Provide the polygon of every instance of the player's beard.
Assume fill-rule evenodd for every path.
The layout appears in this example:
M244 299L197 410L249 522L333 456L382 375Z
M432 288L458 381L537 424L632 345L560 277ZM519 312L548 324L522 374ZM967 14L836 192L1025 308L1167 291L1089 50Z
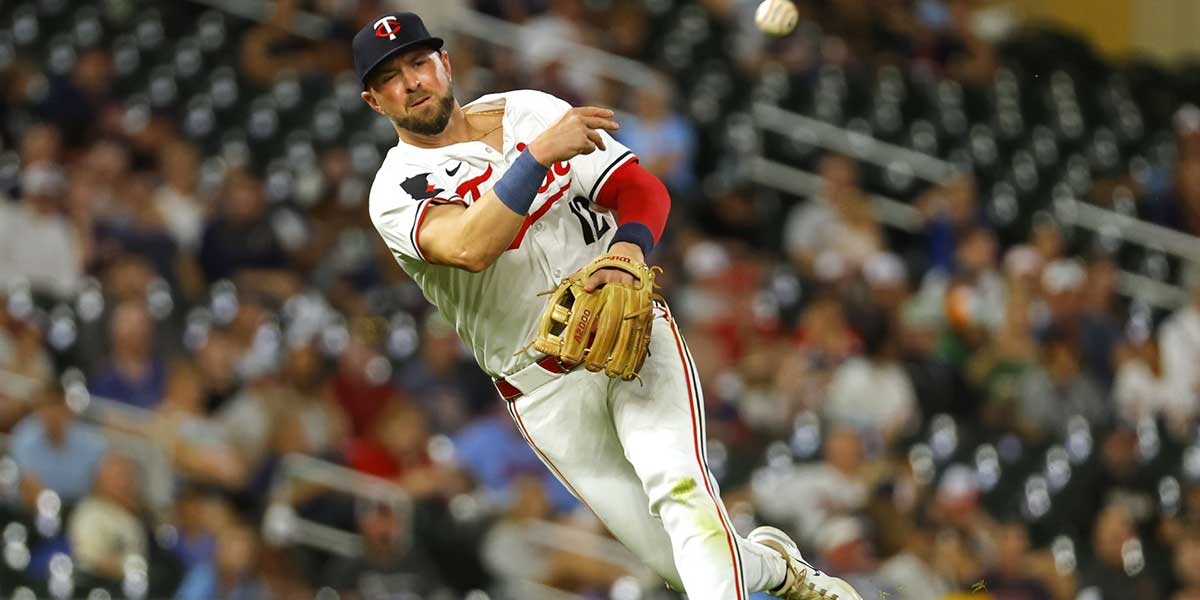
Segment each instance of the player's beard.
M400 128L421 135L436 135L442 133L448 125L455 100L452 92L448 92L445 96L433 98L431 102L434 106L435 110L431 116L423 117L416 114L398 118L392 118L393 123Z

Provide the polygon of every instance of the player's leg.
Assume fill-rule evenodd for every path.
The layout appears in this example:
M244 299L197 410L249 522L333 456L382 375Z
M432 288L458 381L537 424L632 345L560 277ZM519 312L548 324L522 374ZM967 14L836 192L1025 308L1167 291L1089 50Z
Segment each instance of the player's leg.
M526 440L546 465L572 493L589 507L621 543L630 549L649 567L676 589L683 589L671 551L671 542L661 524L647 509L649 503L639 477L626 459L613 427L608 405L609 377L579 369L509 403L509 412Z
M650 353L641 372L643 382L610 380L610 400L615 428L625 454L642 482L650 513L658 517L669 537L677 568L690 599L745 599L748 592L772 589L782 583L788 566L776 550L738 536L720 499L717 483L706 466L703 399L691 358L682 339L665 309L657 308Z

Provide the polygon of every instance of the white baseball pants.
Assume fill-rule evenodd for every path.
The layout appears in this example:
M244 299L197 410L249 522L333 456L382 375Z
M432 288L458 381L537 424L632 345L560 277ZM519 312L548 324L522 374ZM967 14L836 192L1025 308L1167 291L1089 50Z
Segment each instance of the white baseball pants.
M520 376L508 378L524 394L508 404L510 413L530 446L567 488L596 514L614 535L677 590L685 590L691 600L745 600L750 592L776 587L784 578L784 560L769 548L740 537L733 528L707 464L703 400L692 358L667 308L656 306L649 354L641 372L642 381L626 382L581 368L552 378L542 369L536 388L524 390Z

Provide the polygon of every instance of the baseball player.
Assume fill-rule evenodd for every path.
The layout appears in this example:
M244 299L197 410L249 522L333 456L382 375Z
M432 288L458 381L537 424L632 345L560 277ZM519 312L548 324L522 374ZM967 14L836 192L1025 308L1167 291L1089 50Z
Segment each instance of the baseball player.
M482 369L492 376L520 432L550 470L625 544L669 583L695 600L744 600L754 590L793 600L861 598L849 585L810 566L784 532L763 526L743 538L734 531L706 463L703 401L693 360L665 304L650 302L653 272L643 262L661 234L670 208L665 186L638 165L636 157L608 134L619 128L610 109L572 106L548 94L527 90L486 95L464 106L452 94L453 69L442 39L431 36L417 14L396 13L381 16L358 32L353 41L354 66L364 86L362 99L393 122L400 141L386 156L370 191L369 210L373 223L397 260L470 348ZM538 350L532 339L586 343L604 327L620 327L644 317L647 328L615 334L613 355L585 368ZM641 297L647 307L615 316L576 310L565 333L546 333L550 310L538 293L564 285L574 275L573 300L557 308L564 315L606 289L614 293L598 312ZM612 360L629 347L637 358L614 371ZM648 349L638 347L642 332Z

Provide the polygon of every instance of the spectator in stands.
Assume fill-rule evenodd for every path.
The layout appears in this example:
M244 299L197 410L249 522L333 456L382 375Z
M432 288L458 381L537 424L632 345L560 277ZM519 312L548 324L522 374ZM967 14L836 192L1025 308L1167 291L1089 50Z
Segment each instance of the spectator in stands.
M295 21L302 4L297 0L282 0L275 2L266 22L256 24L241 38L240 65L242 72L256 84L264 87L269 86L281 77L317 75L323 73L333 73L349 68L346 49L335 39L310 40L294 33Z
M525 34L529 39L528 43L519 46L523 63L534 78L546 79L544 70L551 69L558 73L550 80L561 81L561 86L537 87L569 100L575 95L594 96L597 91L598 82L593 70L576 64L586 60L569 51L564 42L587 44L595 37L595 33L588 21L586 8L582 0L549 0L546 4L546 10L525 22Z
M436 311L426 318L418 357L402 370L397 380L408 396L412 397L431 418L431 429L440 432L455 432L462 428L472 417L493 407L497 400L495 389L490 380L475 367L473 357L463 351L462 343L451 325Z
M272 442L276 431L283 423L287 408L282 386L272 368L259 372L247 373L246 382L238 391L215 415L215 419L221 423L225 438L237 452L241 461L251 473L257 472L263 462L270 458Z
M776 389L781 401L792 405L795 413L802 409L816 410L827 400L829 386L834 374L843 362L858 352L861 344L859 338L848 324L844 308L837 298L832 296L818 296L807 305L800 317L796 332L797 346L781 358L776 383Z
M1119 426L1109 431L1102 433L1096 450L1100 468L1079 475L1091 489L1103 490L1103 494L1091 495L1075 498L1072 502L1080 511L1072 511L1060 517L1061 522L1070 524L1078 531L1085 531L1094 526L1093 520L1109 503L1118 502L1123 504L1136 527L1148 525L1154 517L1157 497L1156 490L1162 472L1146 466L1159 450L1148 445L1149 440L1144 434L1146 429Z
M925 233L928 240L928 267L949 272L954 268L955 250L959 238L980 223L980 218L975 181L974 177L965 174L958 176L943 184L933 187L914 201L925 222Z
M158 405L165 391L167 375L164 361L153 351L153 322L148 310L141 300L128 300L118 305L113 312L110 324L110 336L111 344L109 361L89 382L90 391L95 395L150 410Z
M993 427L1011 429L1014 425L1013 419L1020 396L1020 381L1028 369L1034 365L1040 350L1030 321L1033 292L1018 268L1016 273L1007 267L1008 295L1003 322L988 341L970 357L966 370L968 381L981 396L981 407L983 421ZM1005 262L1019 262L1034 256L1033 250L1016 254L1018 260Z
M285 409L297 422L304 436L303 444L309 453L321 456L327 456L344 447L349 431L349 424L345 414L332 398L326 366L314 344L309 344L293 348L286 354L282 373L284 384L283 393L287 403Z
M892 252L882 252L869 256L862 265L862 276L866 294L865 304L881 311L892 318L898 318L900 310L909 299L909 285L907 268L901 258Z
M828 155L822 159L820 169L822 188L809 201L792 209L784 225L784 246L793 263L806 275L815 274L815 262L822 250L829 250L842 258L850 271L856 271L867 257L881 249L881 234L878 223L864 193L859 186L859 174L857 164L850 158L840 155Z
M1000 524L998 535L998 544L995 561L991 569L982 579L988 592L999 598L1007 600L1051 600L1051 593L1045 584L1033 577L1034 569L1028 532L1025 524L1017 519Z
M188 572L175 595L179 600L206 600L217 597L230 600L256 600L267 596L263 581L258 574L259 542L252 529L242 524L234 522L226 525L217 533L215 554L211 561L200 564Z
M1111 350L1120 337L1119 325L1105 310L1111 290L1113 274L1104 271L1112 265L1098 264L1091 270L1096 279L1093 283L1089 278L1089 273L1080 262L1074 259L1061 259L1050 262L1043 270L1041 280L1042 298L1047 309L1037 326L1039 337L1059 336L1075 347L1079 354L1084 372L1098 383L1107 386L1112 378ZM1087 292L1099 296L1098 305L1084 303Z
M611 550L594 542L597 538L581 536L563 540L538 524L550 517L550 504L539 481L529 477L518 477L514 483L515 493L505 516L488 530L480 549L484 564L496 579L506 597L524 597L528 588L519 584L530 582L577 593L607 591L615 581L628 573L614 561L604 560Z
M178 532L178 540L172 551L186 573L196 567L204 568L212 560L216 550L216 533L232 519L231 510L216 496L198 487L186 487L176 495L174 505L174 524Z
M1200 597L1200 529L1193 526L1186 529L1174 546L1172 565L1175 576L1181 588L1172 596L1173 600L1194 600Z
M44 123L30 125L22 134L20 144L20 155L22 163L27 166L42 164L51 165L60 163L62 159L62 138L60 130L52 124Z
M1200 235L1200 154L1182 155L1175 165L1175 184L1168 200L1160 202L1156 220L1161 224L1192 235Z
M373 334L362 331L354 331L346 348L338 358L337 367L332 383L334 397L350 420L352 435L359 437L366 436L377 423L377 417L384 408L401 397L392 380L393 371L390 364L377 348Z
M886 592L897 598L905 598L904 592L920 590L930 598L940 598L950 593L952 587L942 571L946 565L934 564L935 534L932 528L918 526L902 519L904 545L900 551L884 560L879 568L879 575Z
M611 10L605 12L608 19L607 34L602 41L613 53L636 60L648 60L647 51L651 42L652 26L645 7L642 3L630 2L617 2Z
M860 521L855 518L843 516L832 519L821 526L816 536L816 546L828 571L848 581L865 598L879 598L885 596L884 589L886 583L876 572L878 566L872 546Z
M545 492L555 514L563 514L579 507L579 503L542 463L518 431L513 420L504 410L494 409L490 415L475 418L454 436L456 462L475 482L488 499L496 505L507 505L515 492L514 483L518 477L526 476L540 479L545 487Z
M1033 214L1029 238L1027 242L1028 246L1036 250L1040 257L1042 264L1047 264L1063 259L1067 249L1062 229L1055 217L1049 213L1043 211Z
M1127 507L1119 503L1111 503L1100 511L1096 518L1092 538L1093 560L1085 564L1081 569L1079 584L1080 596L1108 600L1132 598L1151 600L1160 600L1162 591L1153 577L1145 569L1145 557L1137 536L1133 516ZM1135 547L1131 542L1139 542Z
M0 310L0 383L0 431L7 430L17 416L25 414L28 403L32 402L43 386L49 384L52 370L51 359L45 347L43 337L36 323L11 315L8 310ZM0 294L0 305L7 306L8 300L4 294Z
M152 433L153 439L166 449L174 467L191 480L200 483L210 483L232 490L240 489L248 477L247 466L242 456L228 438L228 432L221 423L206 417L204 387L199 371L188 363L180 362L172 365L163 400L157 408ZM146 424L142 421L139 425L144 431Z
M823 460L819 463L793 466L783 473L769 473L751 487L752 499L758 512L771 521L784 524L806 542L816 544L823 529L829 522L840 517L852 515L866 506L869 491L864 471L864 447L860 435L853 429L846 427L835 427L828 434L825 442Z
M928 509L928 516L936 535L934 564L958 585L968 589L979 581L987 565L994 560L998 542L997 527L993 518L985 511L981 502L980 491L974 470L960 463L954 463L947 467L939 479L932 503Z
M158 275L170 283L175 283L179 249L167 228L163 216L154 202L155 181L149 172L136 172L129 175L117 190L114 210L96 223L95 232L96 254L93 258L103 264L115 255L124 254L138 255L151 264Z
M82 52L74 65L70 77L51 80L49 88L39 108L46 119L59 125L69 140L75 143L83 141L89 128L98 122L100 113L112 99L112 86L115 74L110 51L101 47L95 47Z
M232 338L227 332L218 329L206 332L202 340L197 342L201 345L195 351L196 366L200 373L204 388L204 413L209 414L214 413L228 402L240 390L241 383L235 366L238 358L238 353Z
M355 557L338 557L325 566L319 578L320 584L343 593L352 592L365 599L382 595L388 597L413 597L448 600L455 595L443 586L439 572L426 553L421 539L414 538L409 523L410 515L389 505L361 500L356 503L355 512L356 525L363 540L362 556Z
M124 573L125 561L132 557L146 558L148 546L147 533L139 515L142 509L138 467L129 457L110 451L100 463L92 492L80 502L71 515L67 530L71 551L80 570L88 574L110 582L120 581Z
M417 469L431 469L433 463L426 449L429 434L426 428L425 415L417 408L406 402L392 401L372 420L372 425L365 437L353 440L347 453L346 462L355 470L382 478L401 478Z
M66 187L66 179L58 166L49 163L26 166L21 176L21 201L17 204L0 203L0 257L0 287L7 288L18 282L27 282L37 292L64 300L74 291L83 272L80 232L63 214L60 198Z
M202 237L199 258L206 280L210 283L243 275L238 288L247 288L242 282L256 282L260 285L267 285L270 280L290 280L295 276L284 271L288 264L288 257L283 244L269 217L263 194L262 184L257 177L245 172L235 172L228 175L220 204L220 211L207 224Z
M427 417L416 407L407 402L393 401L377 417L367 437L353 440L347 453L347 463L356 470L396 481L411 495L418 499L433 498L448 498L465 489L466 483L461 474L446 465L435 463L429 454L428 445L430 434L427 428Z
M920 295L922 301L935 303L943 307L945 318L956 337L954 348L947 357L955 364L960 364L970 352L979 347L1003 320L1006 294L1004 279L1000 273L997 258L997 242L992 231L983 227L976 227L963 233L955 253L955 270L950 274L934 271L927 274Z
M634 115L623 119L616 137L636 154L641 165L664 182L675 197L688 197L696 182L693 168L697 144L692 126L683 116L673 110L675 105L673 89L666 81L656 81L637 90Z
M130 148L123 140L115 138L103 138L86 147L74 166L72 173L72 213L77 221L102 221L107 219L120 207L117 199L119 187L128 175L133 161Z
M1178 422L1194 423L1197 415L1197 402L1200 398L1200 371L1197 367L1200 362L1200 282L1193 282L1192 302L1176 311L1159 327L1158 338L1164 377L1175 392L1174 400L1167 409L1167 414Z
M8 445L10 453L20 469L22 480L22 496L31 507L43 489L52 490L67 503L73 503L84 497L91 488L97 465L107 446L105 438L91 426L77 421L73 412L67 405L61 388L52 384L41 390L36 411L17 424Z
M767 201L762 190L746 182L723 184L705 185L703 191L708 200L694 205L694 218L696 225L707 237L738 242L755 251L774 251L778 244L778 218L771 202Z
M863 342L863 354L849 359L837 369L829 386L828 399L821 410L822 414L835 423L862 429L871 436L882 440L886 447L891 447L899 438L912 432L919 422L920 416L911 380L899 360L899 349L891 316L876 311L855 318L856 328Z
M1106 425L1110 422L1113 412L1107 395L1099 383L1083 371L1078 349L1065 334L1054 332L1046 341L1040 363L1026 371L1020 382L1020 401L1017 407L1019 428L1032 439L1043 439L1047 436L1066 434L1068 420L1074 415L1082 415L1095 427Z
M1126 426L1134 426L1143 419L1165 416L1169 426L1180 433L1187 429L1186 425L1192 412L1186 391L1174 389L1171 382L1166 376L1158 340L1151 336L1146 324L1130 328L1129 339L1116 352L1117 370L1112 389L1117 415Z
M1115 370L1114 349L1122 338L1116 289L1119 267L1114 257L1104 252L1097 252L1087 258L1085 281L1080 301L1079 334L1082 360L1086 371L1107 388L1112 386Z
M966 0L950 0L945 3L948 10L949 25L938 38L939 42L935 44L932 52L927 52L940 66L948 76L959 80L966 84L985 85L992 80L998 64L997 51L982 34L976 14L978 9L974 3ZM1012 24L1003 24L1008 28Z
M176 244L184 251L191 252L198 248L206 216L206 209L197 196L200 160L197 149L190 144L178 140L172 142L164 148L159 156L158 171L163 180L154 192L154 202Z

